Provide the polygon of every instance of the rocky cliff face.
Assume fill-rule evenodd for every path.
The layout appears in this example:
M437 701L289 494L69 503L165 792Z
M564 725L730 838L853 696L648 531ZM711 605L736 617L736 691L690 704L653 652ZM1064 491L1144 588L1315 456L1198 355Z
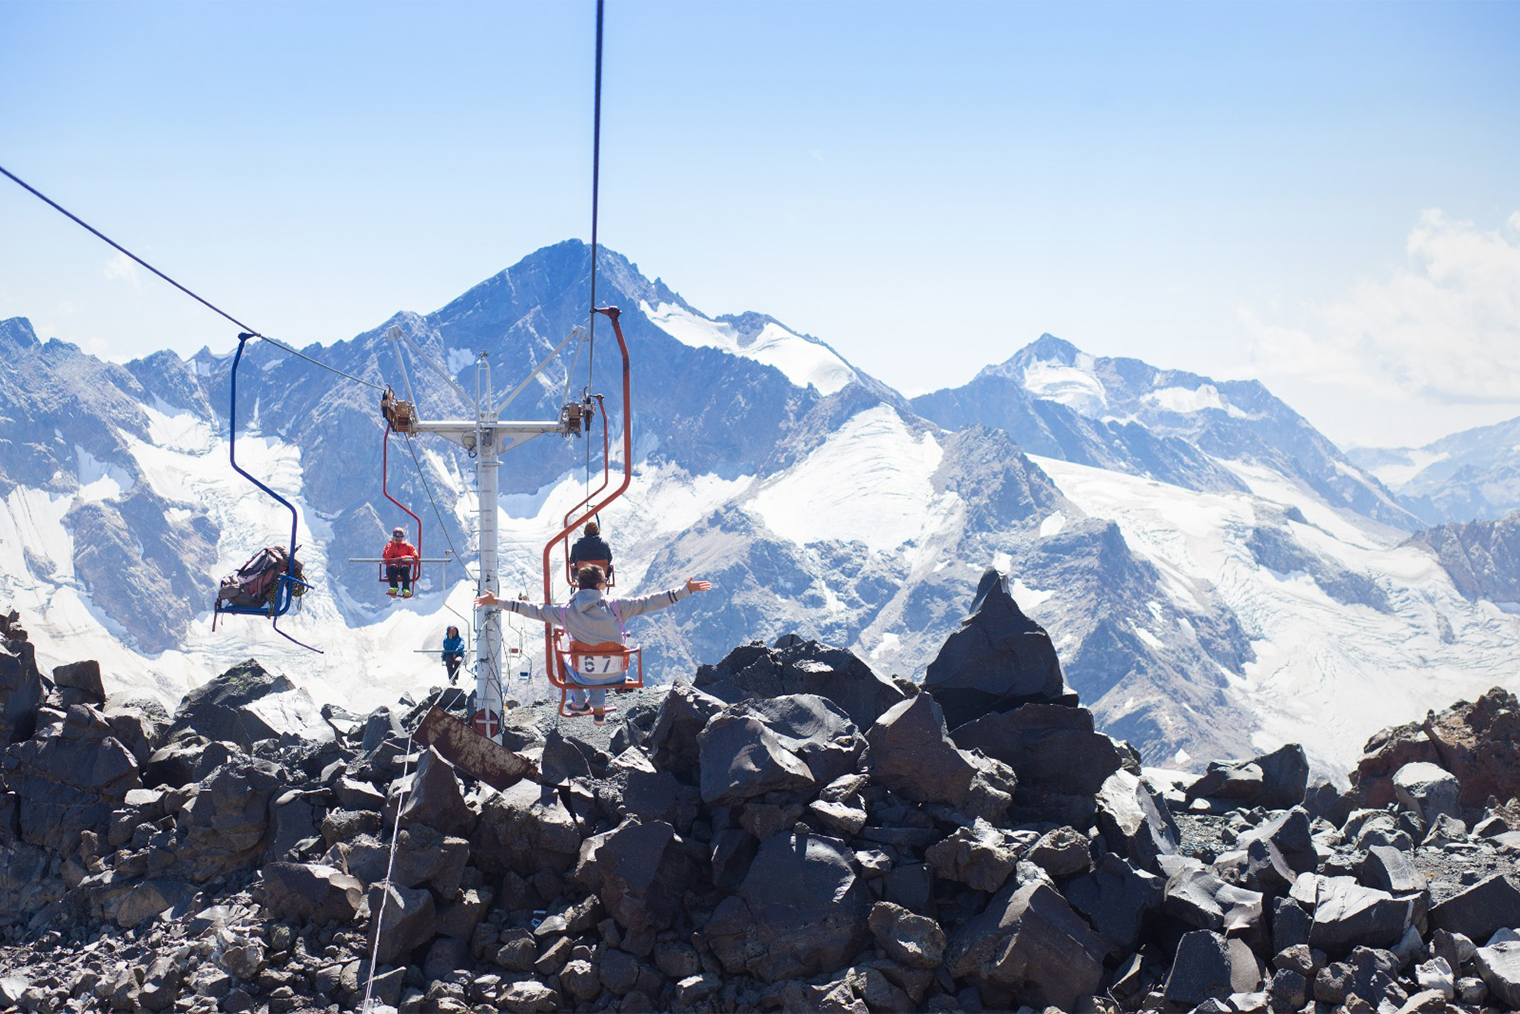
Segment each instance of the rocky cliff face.
M1506 604L1520 604L1520 511L1514 511L1498 521L1475 521L1466 523L1441 525L1414 536L1409 542L1431 549L1460 592L1470 600L1483 599Z
M1520 1009L1520 802L1471 804L1468 767L1386 762L1395 796L1383 809L1355 809L1327 785L1310 786L1302 748L1210 765L1205 776L1174 785L1145 778L1132 747L1102 734L1066 684L1048 635L1023 615L993 571L980 584L971 617L945 644L924 687L883 677L847 651L800 639L743 645L664 692L625 698L619 720L600 730L525 713L510 716L492 774L466 754L419 746L412 734L429 706L469 712L458 691L362 716L314 706L304 691L247 660L185 699L172 716L145 703L104 698L98 664L83 662L40 673L15 615L5 617L0 682L6 744L0 774L0 995L18 1010L559 1010L1180 1010ZM1469 729L1475 754L1514 725L1520 704L1500 691L1434 726L1442 743ZM1486 760L1481 791L1502 799L1520 794L1520 771L1506 755Z

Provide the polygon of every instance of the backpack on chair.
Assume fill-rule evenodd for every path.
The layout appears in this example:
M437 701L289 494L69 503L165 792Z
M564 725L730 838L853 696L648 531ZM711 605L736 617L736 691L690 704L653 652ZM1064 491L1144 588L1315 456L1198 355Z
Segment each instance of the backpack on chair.
M274 606L277 596L280 576L286 571L287 555L283 547L271 546L261 550L235 572L222 580L218 596L218 605L246 609ZM295 580L291 586L291 595L298 596L303 595L307 587L302 580L304 568L298 559L292 559L290 569Z

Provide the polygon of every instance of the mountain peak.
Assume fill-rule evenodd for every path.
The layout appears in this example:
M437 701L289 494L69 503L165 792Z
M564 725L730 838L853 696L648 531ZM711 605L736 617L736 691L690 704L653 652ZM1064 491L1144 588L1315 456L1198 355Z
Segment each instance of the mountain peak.
M29 320L24 317L14 317L4 320L0 320L0 345L8 345L18 348L35 348L41 344Z

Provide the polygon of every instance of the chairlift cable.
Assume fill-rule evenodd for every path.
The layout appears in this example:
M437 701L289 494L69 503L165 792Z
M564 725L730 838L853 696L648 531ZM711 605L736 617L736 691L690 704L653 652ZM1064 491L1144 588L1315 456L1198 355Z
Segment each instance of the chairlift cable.
M592 385L596 307L596 291L598 251L599 166L603 39L603 20L605 0L597 0L596 17L594 83L592 195L590 305L588 348L588 391Z
M104 234L0 165L0 172L27 191L107 244L182 292L240 328L251 337L258 338L271 343L291 354L355 382L382 390L383 386L351 375L305 355L286 344L263 334L223 310L161 271Z
M590 392L594 385L594 340L597 311L596 291L598 255L599 165L600 143L600 124L602 81L604 0L597 0L596 15L594 78L591 248L590 300L586 391ZM591 446L588 438L585 449L584 484L585 496L590 496L590 468Z
M435 514L440 529L443 533L456 560L458 560L469 578L475 579L475 575L470 573L470 568L453 543L451 536L443 520L440 509L432 493L430 484L417 456L410 434L403 434L406 439L406 444Z

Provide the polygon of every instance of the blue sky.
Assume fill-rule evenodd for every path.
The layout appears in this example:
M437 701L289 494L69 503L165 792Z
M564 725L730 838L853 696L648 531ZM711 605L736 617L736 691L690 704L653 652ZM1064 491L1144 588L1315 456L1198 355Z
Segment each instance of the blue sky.
M1049 330L1086 350L1227 378L1258 377L1334 439L1349 444L1422 444L1451 431L1520 416L1520 4L670 2L611 0L607 10L600 238L710 314L758 310L827 341L855 364L909 394L961 383ZM344 340L402 309L429 312L538 247L589 232L593 8L590 0L505 3L62 3L0 2L0 163L254 328L297 343ZM0 312L109 358L231 346L234 328L140 270L9 182L0 179Z

